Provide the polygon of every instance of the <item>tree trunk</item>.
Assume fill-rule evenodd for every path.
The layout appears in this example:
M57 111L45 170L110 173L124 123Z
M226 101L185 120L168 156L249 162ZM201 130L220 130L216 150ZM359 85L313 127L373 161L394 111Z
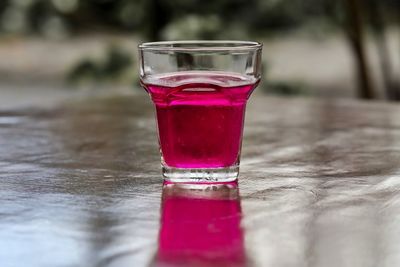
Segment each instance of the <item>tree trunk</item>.
M371 79L370 73L367 60L367 56L365 50L365 45L363 35L363 29L360 0L342 0L345 2L347 23L345 25L347 30L347 34L355 60L357 65L358 87L358 97L365 99L374 99L376 96Z
M382 6L375 0L367 0L369 15L369 20L371 24L376 44L377 44L379 57L384 84L387 97L390 100L400 100L400 93L394 82L394 79L392 79L392 72L393 70L390 57L390 54L387 41L385 34L385 24L384 19L382 15Z
M150 41L160 41L161 39L161 34L162 30L167 23L168 18L167 17L167 13L160 0L149 0L145 3L148 5L145 12L148 12L146 21L147 25L147 37L148 37Z

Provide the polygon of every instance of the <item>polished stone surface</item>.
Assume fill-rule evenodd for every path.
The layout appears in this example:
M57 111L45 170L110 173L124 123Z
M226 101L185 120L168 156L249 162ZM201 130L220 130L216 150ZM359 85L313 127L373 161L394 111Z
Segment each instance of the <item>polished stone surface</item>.
M149 100L143 96L122 96L95 98L67 103L59 107L0 110L0 267L116 266L191 266L358 267L392 267L400 265L400 106L394 104L337 100L297 99L281 99L255 95L248 106L239 185L232 184L205 188L190 188L172 185L162 185L153 111Z

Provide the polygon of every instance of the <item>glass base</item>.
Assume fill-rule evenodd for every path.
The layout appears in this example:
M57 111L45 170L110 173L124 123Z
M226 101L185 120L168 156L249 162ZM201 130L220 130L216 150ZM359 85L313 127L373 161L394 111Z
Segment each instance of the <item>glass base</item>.
M239 165L234 166L219 168L177 168L165 166L162 166L162 171L164 179L168 182L175 183L224 183L229 182L236 181L239 173Z

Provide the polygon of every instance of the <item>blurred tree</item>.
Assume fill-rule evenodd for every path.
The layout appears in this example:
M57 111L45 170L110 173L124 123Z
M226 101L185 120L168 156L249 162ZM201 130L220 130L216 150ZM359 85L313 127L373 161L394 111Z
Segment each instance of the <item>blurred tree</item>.
M71 69L68 75L68 80L73 83L84 83L89 84L107 81L116 81L124 79L128 79L130 84L137 81L128 75L130 68L133 63L133 57L131 54L120 47L115 45L111 45L107 50L105 58L101 60L97 60L86 58L82 60L76 65Z
M308 95L309 93L308 88L302 84L301 83L282 81L273 81L267 80L267 81L263 83L262 88L263 89L267 92L272 94L289 96L294 95Z
M347 34L354 56L356 60L358 75L359 86L358 87L358 93L359 97L366 99L372 99L376 97L371 81L371 77L367 60L365 49L364 34L362 17L361 12L362 12L361 7L362 6L360 0L343 0L346 11L347 9L346 24L345 29L347 29Z
M156 41L161 39L161 32L170 19L169 15L170 17L169 11L165 6L163 2L164 1L154 0L148 0L146 7L147 12L146 13L148 14L147 19L147 27L145 27L147 37L152 41Z
M400 100L400 90L399 86L392 77L393 69L386 34L386 25L383 13L384 13L382 4L374 0L367 0L366 3L369 16L369 23L370 23L375 41L377 44L379 58L380 60L381 70L387 97L391 100Z
M240 32L250 33L291 29L313 20L324 20L330 23L334 22L338 12L343 12L338 7L338 1L325 0L193 0L1 0L0 5L0 28L6 31L47 33L42 27L52 27L56 30L71 32L102 30L123 31L130 32L135 31L146 35L149 40L158 40L163 37L163 32L175 25L182 28L186 19L196 18L199 28L208 28L207 24L211 24L208 18L216 18L216 24L220 25L219 33L223 34L228 28L233 35L235 29ZM386 14L393 14L392 17L396 17L400 5L398 0L371 0L384 8Z
M205 40L216 39L221 36L222 28L221 22L218 17L214 15L204 16L188 15L173 21L167 25L164 29L161 34L161 39L173 40L186 39L201 39Z
M64 38L74 34L83 34L87 32L120 32L140 34L146 39L154 41L164 39L244 39L257 37L276 32L280 33L306 25L314 27L324 34L326 29L322 25L345 29L357 64L360 96L366 98L375 97L365 52L363 34L364 23L361 17L361 8L368 4L371 24L379 47L382 69L390 98L397 98L393 81L397 76L389 77L389 73L393 71L384 39L384 30L383 19L398 22L400 11L400 0L335 0L172 0L0 0L0 31L9 33L38 34L51 38ZM109 77L116 77L113 67L107 68L99 67L99 62L84 59L76 69L82 71L82 76L95 76L107 70L111 72ZM284 89L280 91L297 91ZM123 72L124 67L118 68Z

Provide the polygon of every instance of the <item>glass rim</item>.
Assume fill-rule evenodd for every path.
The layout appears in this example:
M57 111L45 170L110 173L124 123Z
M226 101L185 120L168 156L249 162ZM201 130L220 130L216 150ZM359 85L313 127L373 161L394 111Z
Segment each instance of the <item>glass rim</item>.
M254 51L262 49L262 43L254 41L247 41L225 40L181 40L179 41L169 41L149 42L145 42L138 45L138 49L142 51L157 51L164 52L162 51L185 52L219 52L223 51L227 52L232 51Z

